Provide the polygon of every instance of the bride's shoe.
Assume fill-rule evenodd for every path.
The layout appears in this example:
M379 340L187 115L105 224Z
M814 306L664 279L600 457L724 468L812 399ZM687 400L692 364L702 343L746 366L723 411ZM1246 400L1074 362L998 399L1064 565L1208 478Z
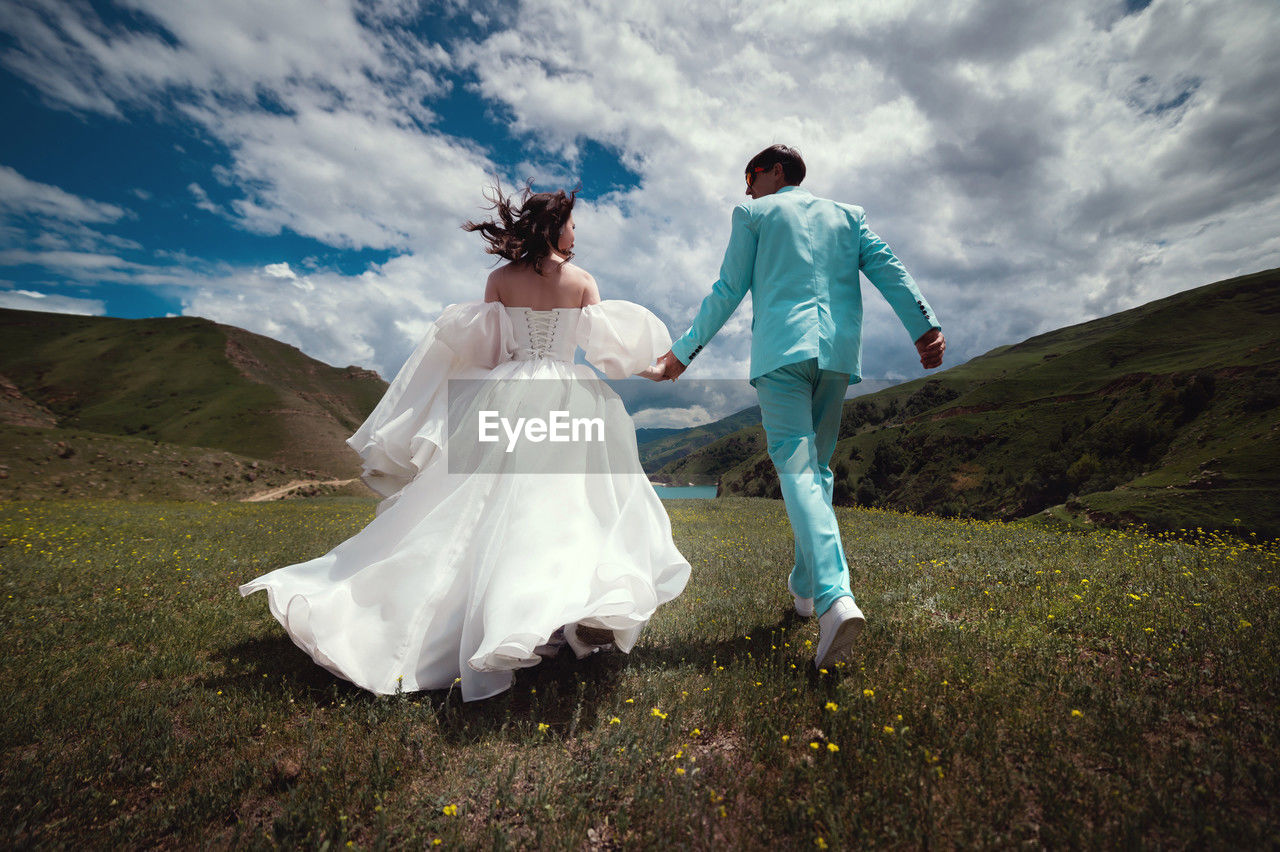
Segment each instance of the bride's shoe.
M541 645L534 649L534 653L541 657L548 658L555 657L559 652L567 643L563 628L559 628L552 634L547 643Z
M586 626L578 624L575 631L577 638L586 644L596 646L603 646L612 645L615 640L613 631L608 629L595 627Z
M605 647L612 646L614 642L614 635L612 630L587 626L576 623L564 626L564 637L575 654L581 659Z

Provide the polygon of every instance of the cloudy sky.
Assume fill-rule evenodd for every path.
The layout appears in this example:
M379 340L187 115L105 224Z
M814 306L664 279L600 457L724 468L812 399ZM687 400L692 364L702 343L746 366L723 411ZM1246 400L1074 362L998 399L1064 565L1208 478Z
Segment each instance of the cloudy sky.
M117 316L199 315L271 335L333 365L360 364L393 376L428 322L448 303L479 298L492 260L458 224L483 213L481 192L490 175L543 188L582 184L576 260L598 278L603 295L649 305L679 336L716 276L747 158L774 141L796 145L810 166L806 189L866 207L869 223L903 258L943 322L951 365L1004 344L1230 276L1280 266L1280 5L1273 0L882 0L417 2L410 0L0 0L0 306ZM869 285L864 375L889 382L921 375L909 338ZM743 378L747 373L749 309L745 304L701 357L691 378Z

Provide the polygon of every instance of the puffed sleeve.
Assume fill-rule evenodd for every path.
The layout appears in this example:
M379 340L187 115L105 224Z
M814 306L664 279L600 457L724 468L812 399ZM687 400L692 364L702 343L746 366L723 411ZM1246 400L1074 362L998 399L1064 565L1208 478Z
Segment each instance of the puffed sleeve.
M461 365L491 368L511 358L515 348L514 335L509 315L500 302L472 302L448 306L434 323L439 340L451 349Z
M383 497L393 497L420 472L443 445L448 419L448 380L478 368L491 368L510 358L515 346L511 322L501 303L470 302L448 306L430 327L363 425L345 442L359 454L363 462L362 480Z
M577 329L577 344L583 349L586 360L602 371L611 379L621 379L642 371L670 348L671 338L666 326L649 310L637 304L622 300L608 300L583 308Z

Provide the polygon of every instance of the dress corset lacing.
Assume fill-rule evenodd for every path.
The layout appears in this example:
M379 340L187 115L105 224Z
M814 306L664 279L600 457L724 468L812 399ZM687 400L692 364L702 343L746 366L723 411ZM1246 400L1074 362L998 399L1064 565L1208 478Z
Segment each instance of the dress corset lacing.
M525 351L530 358L544 358L551 357L551 348L554 344L556 338L558 318L558 312L554 311L543 312L526 309L525 313L529 338L529 345Z

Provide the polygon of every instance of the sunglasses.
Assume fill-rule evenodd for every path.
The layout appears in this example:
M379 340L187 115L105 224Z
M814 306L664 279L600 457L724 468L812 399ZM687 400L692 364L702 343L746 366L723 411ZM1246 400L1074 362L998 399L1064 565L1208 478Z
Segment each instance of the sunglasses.
M767 168L762 166L758 166L753 169L748 171L745 177L748 189L752 187L757 174L770 170Z

